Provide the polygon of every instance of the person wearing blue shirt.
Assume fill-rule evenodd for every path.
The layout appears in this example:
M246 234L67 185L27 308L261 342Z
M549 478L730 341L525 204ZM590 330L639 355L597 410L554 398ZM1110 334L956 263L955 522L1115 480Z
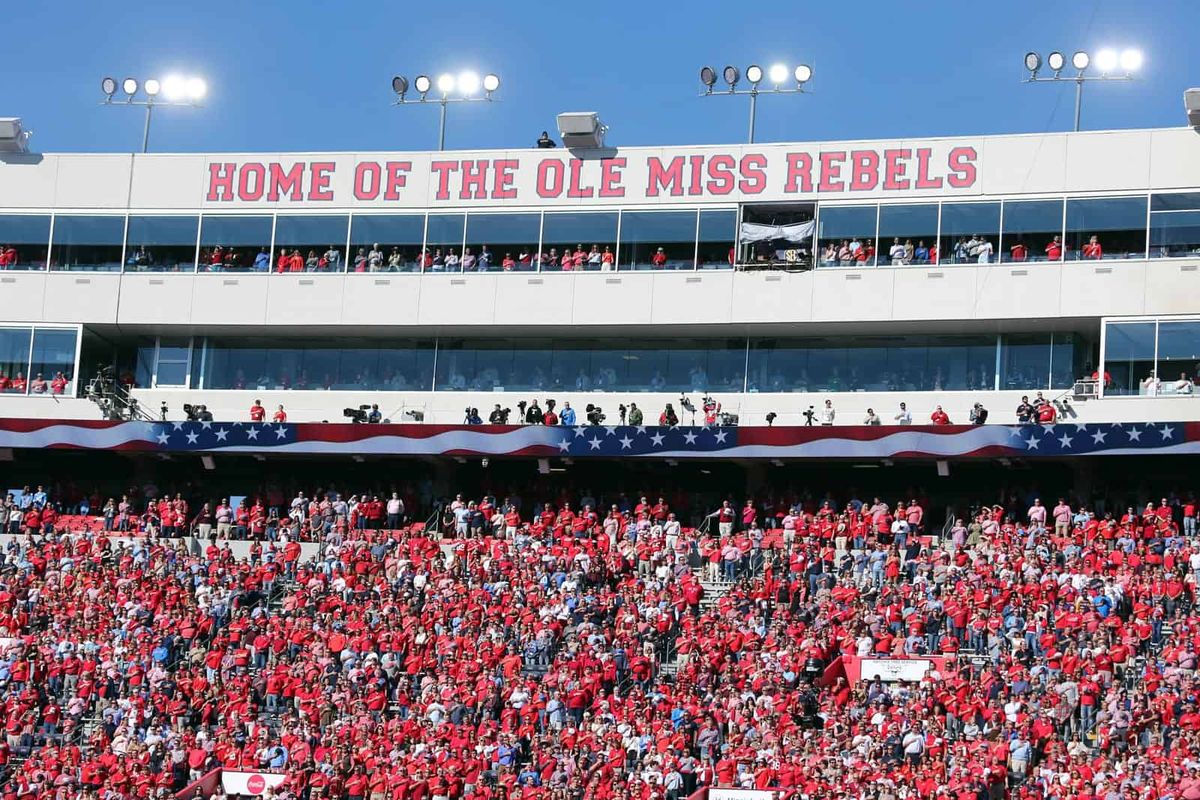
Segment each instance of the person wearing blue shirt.
M266 248L262 248L255 258L253 265L254 272L270 272L270 257Z
M559 416L560 422L563 425L572 426L576 424L576 414L574 409L570 406L569 402L566 402Z

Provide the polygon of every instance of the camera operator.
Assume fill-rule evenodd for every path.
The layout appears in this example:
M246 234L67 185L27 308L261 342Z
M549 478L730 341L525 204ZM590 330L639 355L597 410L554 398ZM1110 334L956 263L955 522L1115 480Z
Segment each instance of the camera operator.
M586 413L586 418L589 425L598 426L602 424L607 417L603 412L601 407L592 404L588 404L585 409Z
M536 399L533 399L527 409L525 415L525 422L529 424L539 425L544 423L544 415Z
M382 414L379 409L377 404L372 404L370 410L367 415L367 422L370 424L380 424L382 421Z
M503 425L508 423L509 414L511 413L511 409L507 408L502 408L500 404L496 404L488 419L489 424L496 425Z
M804 426L813 426L816 414L814 408L811 404L806 410L802 412L805 421Z
M481 425L482 421L477 408L467 407L465 410L464 424L469 425Z
M976 402L973 406L969 416L970 425L981 425L985 424L988 416L988 411L981 403Z
M671 403L667 403L663 411L660 415L659 424L664 426L675 427L679 425L679 419Z
M634 426L640 426L644 424L644 416L642 410L637 407L636 403L631 402L629 407L628 416L628 424Z

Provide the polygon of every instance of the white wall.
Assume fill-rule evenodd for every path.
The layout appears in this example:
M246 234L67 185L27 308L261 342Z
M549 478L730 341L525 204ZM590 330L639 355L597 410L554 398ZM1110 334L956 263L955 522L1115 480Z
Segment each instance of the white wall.
M344 275L29 273L0 274L2 295L23 298L0 314L7 322L76 322L130 326L235 326L247 333L256 326L376 328L378 333L435 328L482 329L508 324L559 331L568 324L581 336L592 326L765 324L770 323L1015 320L1193 313L1200 310L1200 259L972 265L818 269L804 273L722 271L535 274L348 274Z

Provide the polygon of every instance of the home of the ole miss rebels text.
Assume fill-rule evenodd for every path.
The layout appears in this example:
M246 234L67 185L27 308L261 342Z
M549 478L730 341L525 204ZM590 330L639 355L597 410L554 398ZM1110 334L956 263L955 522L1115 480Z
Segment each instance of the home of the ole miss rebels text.
M207 162L206 205L241 204L395 205L404 206L559 203L572 205L652 202L674 199L721 202L825 196L862 196L979 193L980 152L976 146L935 142L928 145L873 146L826 149L783 146L748 147L725 151L703 148L687 151L606 151L603 156L578 158L567 152L546 155L545 151L466 154L415 154L392 157L368 156L279 157L275 160L242 160L214 157Z

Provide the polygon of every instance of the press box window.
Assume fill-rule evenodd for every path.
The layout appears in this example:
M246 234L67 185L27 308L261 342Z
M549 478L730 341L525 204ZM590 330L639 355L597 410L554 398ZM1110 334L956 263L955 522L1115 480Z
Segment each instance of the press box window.
M270 258L273 221L270 216L204 216L201 223L200 254L200 271L219 272L268 272L270 268Z
M126 271L175 272L190 272L195 271L199 218L194 216L130 216L129 221L125 265Z
M125 216L88 216L58 215L54 220L51 262L53 269L77 271L119 271L121 267L122 248L125 232Z
M0 215L0 270L42 270L46 267L51 225L51 218L47 215Z

